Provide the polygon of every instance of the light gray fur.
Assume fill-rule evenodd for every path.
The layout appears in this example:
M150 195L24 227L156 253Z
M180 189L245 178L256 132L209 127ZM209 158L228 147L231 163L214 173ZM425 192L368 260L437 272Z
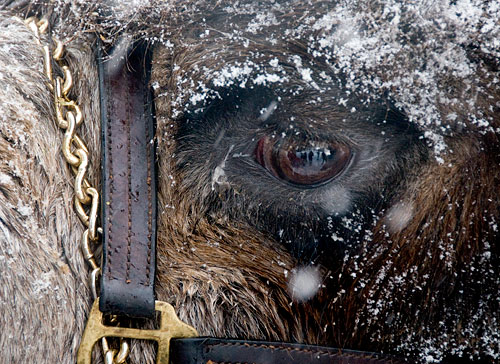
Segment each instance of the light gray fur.
M60 157L62 133L55 125L51 92L47 86L47 80L43 72L43 57L33 35L19 19L0 13L0 77L2 85L0 89L0 153L3 157L0 161L0 267L1 286L0 297L1 312L0 363L20 363L32 361L69 363L73 362L90 301L86 267L78 245L83 228L73 210L72 202L73 194L71 173ZM83 84L90 81L80 80L76 91L88 100L90 89ZM80 61L92 68L87 52L76 51ZM84 110L86 119L95 117L89 103ZM95 133L91 126L85 133ZM94 159L97 152L92 144Z

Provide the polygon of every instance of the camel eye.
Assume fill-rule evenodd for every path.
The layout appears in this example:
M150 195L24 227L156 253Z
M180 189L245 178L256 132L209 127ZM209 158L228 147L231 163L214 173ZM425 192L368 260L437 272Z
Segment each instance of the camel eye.
M317 147L313 146L304 146L298 145L292 141L282 140L275 140L265 136L258 141L254 154L257 162L275 177L295 185L313 188L328 182L341 174L348 166L352 156L351 150L348 146L338 143L331 143Z

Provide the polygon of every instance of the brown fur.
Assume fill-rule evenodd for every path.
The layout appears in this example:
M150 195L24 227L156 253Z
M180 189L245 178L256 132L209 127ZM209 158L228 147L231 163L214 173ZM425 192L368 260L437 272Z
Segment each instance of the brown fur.
M67 52L76 80L74 95L84 109L85 121L82 134L90 147L92 166L89 178L99 185L99 108L93 46L95 39L89 28L99 29L111 42L119 32L136 30L151 37L164 28L174 48L158 46L154 52L152 82L157 82L156 103L159 180L158 260L157 297L173 304L182 319L195 326L201 335L302 342L346 348L389 352L422 360L436 352L492 361L500 352L498 238L500 175L498 130L500 93L489 81L490 74L477 76L485 81L475 103L491 113L493 131L484 133L466 121L465 99L458 105L442 106L442 115L454 110L470 128L445 139L451 152L443 155L444 163L438 163L424 144L415 141L396 166L382 163L370 182L374 190L388 193L378 213L371 240L362 240L359 246L338 259L336 255L318 261L323 285L316 296L304 304L294 300L289 289L289 272L304 262L277 239L268 221L254 223L261 212L245 196L245 189L223 184L211 188L213 165L203 165L195 155L205 150L184 140L183 115L176 113L174 101L183 106L188 97L176 83L183 78L201 82L207 77L202 66L215 70L260 50L263 61L275 57L286 63L286 54L306 55L303 44L281 42L276 47L252 38L250 48L241 47L240 41L216 37L230 29L229 23L207 20L213 35L202 41L198 38L204 27L193 20L201 16L196 10L187 11L185 17L174 11L164 13L149 26L140 22L147 10L134 23L115 28L69 16L67 23L53 18L54 33L73 35ZM82 226L72 209L72 177L60 154L61 133L55 126L51 94L44 83L42 55L30 32L7 11L0 14L0 101L0 240L1 314L0 363L17 363L29 361L73 363L90 302L86 265L78 248ZM318 129L329 130L323 116L343 115L326 93L321 104L311 107L298 98L289 102L287 111L315 121ZM391 229L390 217L395 205L411 208L411 220L401 229ZM135 342L131 362L153 362L153 350ZM203 160L221 162L225 156L214 149L203 155ZM499 75L495 60L488 65L492 74ZM298 200L297 215L309 209ZM326 66L319 60L311 60L318 70ZM317 2L318 11L328 4ZM301 83L295 78L289 88ZM245 202L246 210L236 206ZM296 19L290 13L282 17ZM314 129L305 129L314 137Z

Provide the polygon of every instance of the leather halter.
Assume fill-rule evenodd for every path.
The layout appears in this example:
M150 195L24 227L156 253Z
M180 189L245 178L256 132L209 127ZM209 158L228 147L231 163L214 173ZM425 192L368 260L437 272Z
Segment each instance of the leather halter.
M257 341L221 339L211 338L198 338L194 339L174 339L171 343L171 364L240 364L244 363L261 364L382 364L386 363L397 364L408 364L408 361L382 354L349 350L343 350L336 348L300 344Z
M101 312L132 317L152 317L155 308L154 293L156 221L156 201L154 135L154 123L151 91L149 86L150 58L146 45L139 45L120 62L113 62L114 66L110 67L99 61L99 71L101 100L103 168L102 173L102 218L104 242L102 282L99 308ZM316 364L337 363L342 364L409 363L403 360L380 354L300 344L207 338L173 339L170 348L170 362L174 364L222 363L289 364ZM124 329L122 337L135 337ZM99 327L101 318L92 325ZM169 364L164 362L159 357L158 364ZM136 338L150 338L146 335ZM83 341L87 341L84 333Z
M150 65L150 57L145 45L137 45L131 53L116 56L106 63L99 62L99 75L101 100L102 138L102 191L103 263L101 285L100 310L105 313L138 317L153 317L155 298L154 292L156 224L156 199L154 137L154 124L151 91L149 85Z

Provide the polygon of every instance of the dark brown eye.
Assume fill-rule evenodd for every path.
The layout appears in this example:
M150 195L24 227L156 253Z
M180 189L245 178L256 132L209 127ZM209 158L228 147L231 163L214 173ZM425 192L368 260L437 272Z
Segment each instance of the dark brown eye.
M345 145L338 143L331 143L325 146L312 147L310 146L301 146L289 141L281 140L274 140L265 135L258 142L255 151L255 155L256 161L276 177L296 185L314 187L327 182L341 174L349 164L352 154L350 148Z

